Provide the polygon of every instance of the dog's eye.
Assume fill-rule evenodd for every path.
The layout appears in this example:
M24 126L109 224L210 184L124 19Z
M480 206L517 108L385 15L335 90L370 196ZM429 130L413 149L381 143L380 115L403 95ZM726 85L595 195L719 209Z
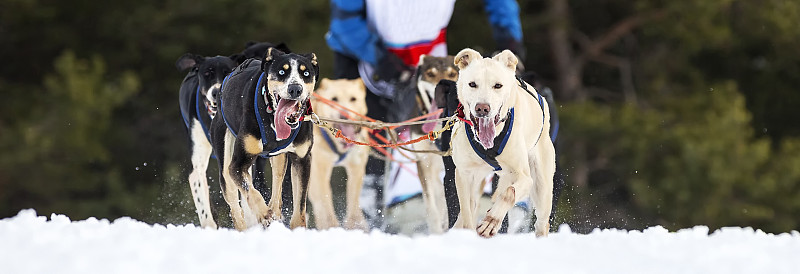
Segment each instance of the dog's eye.
M302 74L306 77L307 77L311 74L307 71L306 71Z
M282 76L283 74L284 76L285 72L284 70L280 70L279 69L278 74Z
M351 97L350 100L350 102L355 102L356 100L356 98L355 97Z
M333 97L331 100L335 102L338 102L338 98L337 97Z
M477 84L473 81L474 82L469 82L469 87L474 88L478 87L477 86Z
M503 85L499 83L496 83L493 87L494 89L498 89L502 88Z
M452 73L447 76L450 78L455 78L458 76L454 73Z
M435 73L431 72L427 72L426 74L428 76L426 77L433 78L436 76Z

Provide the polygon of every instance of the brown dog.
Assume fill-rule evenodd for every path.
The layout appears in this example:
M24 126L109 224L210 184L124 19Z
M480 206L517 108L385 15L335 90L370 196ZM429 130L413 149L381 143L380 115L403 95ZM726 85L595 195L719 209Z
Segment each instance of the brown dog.
M441 155L429 153L416 153L416 166L422 188L423 199L427 209L427 220L429 233L441 233L446 231L448 223L443 184L441 174L444 168ZM442 80L456 81L458 77L458 68L454 64L454 56L438 57L422 55L417 66L416 80L418 115L424 115L438 110L442 106L437 106L434 98L436 85ZM417 138L441 127L440 123L431 123L411 128L412 139ZM439 150L434 142L426 140L412 145L414 150ZM435 119L439 117L429 117L428 119Z
M347 201L346 214L343 222L346 229L366 229L367 225L359 205L359 198L362 187L369 150L367 146L353 146L333 137L325 128L317 127L314 132L314 145L312 149L312 155L308 199L312 203L317 229L324 229L339 226L332 202L332 194L330 182L331 173L335 166L343 166L346 170L348 178L346 192ZM338 80L322 79L316 92L320 96L335 102L362 115L366 115L367 109L365 98L367 90L360 79L348 80L344 79ZM351 119L358 119L358 116L324 103L318 100L312 100L312 106L315 113L321 117L326 117L346 119L345 113L349 115ZM367 137L367 131L353 125L335 124L334 127L340 129L344 135L353 140L366 141Z

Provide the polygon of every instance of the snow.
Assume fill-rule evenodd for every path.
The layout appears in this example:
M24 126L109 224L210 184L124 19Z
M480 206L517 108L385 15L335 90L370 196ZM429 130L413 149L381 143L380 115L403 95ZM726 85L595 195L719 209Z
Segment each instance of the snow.
M0 273L554 273L800 273L800 232L770 234L749 228L724 228L710 233L708 228L702 226L671 232L661 227L652 227L642 231L596 230L587 235L572 233L566 225L546 238L535 238L532 234L500 235L491 239L480 238L473 231L455 230L442 235L409 237L385 234L377 231L368 233L338 229L323 231L299 229L292 231L278 224L265 229L256 228L243 232L227 229L214 230L198 228L192 225L150 225L127 217L111 221L92 218L81 221L72 221L64 215L38 216L34 210L24 210L14 217L0 220Z

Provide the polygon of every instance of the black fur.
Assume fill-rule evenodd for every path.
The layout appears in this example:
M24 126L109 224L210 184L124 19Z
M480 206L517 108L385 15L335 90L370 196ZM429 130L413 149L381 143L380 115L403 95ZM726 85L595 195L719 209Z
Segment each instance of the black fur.
M259 42L251 41L246 43L245 48L242 52L231 56L231 58L237 60L238 63L241 63L250 58L263 59L266 53L269 48L274 48L279 50L285 53L291 53L291 51L285 43L281 43L275 44L267 42Z
M210 117L203 115L198 117L196 109L198 103L200 107L205 112L205 106L204 102L197 102L197 97L198 85L200 88L200 99L205 100L206 91L213 85L217 83L221 84L225 76L229 73L236 67L237 63L229 57L220 56L210 57L205 57L189 53L186 53L176 61L176 66L179 70L183 71L191 69L184 79L180 87L179 100L180 109L186 123L190 123L194 119L201 120L199 121L207 126L210 122Z
M278 72L283 69L283 65L293 60L299 65L295 69L303 64L309 76L300 75L305 84L314 84L318 75L318 68L314 55L287 54L273 48L265 54L265 59L249 59L236 68L227 80L222 90L220 114L215 117L211 127L213 148L220 167L220 181L224 191L226 182L222 175L224 162L225 133L229 130L237 136L229 166L234 183L240 188L246 191L248 187L240 173L251 166L259 156L275 156L278 152L270 154L275 149L286 144L288 140L277 140L273 123L277 97L276 91L268 90L270 81L285 82L289 72L285 71L281 76ZM300 123L296 137L289 145L296 147L308 146L307 151L287 152L291 174L299 176L299 193L302 200L301 207L304 212L309 176L313 126L309 120ZM262 138L261 131L256 114L256 106L264 124L266 143L261 153L253 154L245 150L243 137L250 135L258 139ZM284 173L273 168L273 174ZM258 83L263 71L267 74ZM267 89L264 97L261 93L262 88ZM302 104L308 104L307 97ZM309 96L312 90L308 90Z

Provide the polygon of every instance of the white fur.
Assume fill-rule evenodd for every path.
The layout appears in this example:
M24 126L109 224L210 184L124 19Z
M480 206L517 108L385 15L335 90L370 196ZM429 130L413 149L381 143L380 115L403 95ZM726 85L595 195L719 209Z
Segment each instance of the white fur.
M430 110L431 105L430 98L434 98L436 84L427 82L422 80L420 76L417 82L417 89L420 94L424 104L425 110Z
M193 169L189 176L189 182L193 201L202 227L217 228L210 210L209 193L209 189L206 174L209 159L212 149L201 126L200 121L193 119L191 126L192 154L191 158Z
M546 236L549 229L549 219L552 203L553 176L555 171L555 150L548 134L550 125L548 107L546 103L541 107L536 99L520 87L511 68L516 65L516 57L511 58L507 50L492 58L483 58L476 52L470 49L464 49L456 56L455 61L461 69L457 85L459 92L459 99L466 108L467 116L471 115L476 103L487 103L491 106L490 117L500 113L503 117L510 107L514 107L516 120L510 137L502 154L496 158L502 169L498 173L500 180L493 199L493 204L484 219L478 223L475 218L477 202L481 180L494 171L471 148L463 123L459 123L454 127L452 136L453 158L456 168L456 185L461 205L461 211L455 227L470 229L476 229L481 236L490 237L496 233L505 215L514 204L531 196L537 220L534 226L537 236ZM495 137L502 131L503 122L496 125ZM476 82L477 88L469 88L469 82ZM500 83L503 87L499 89L492 88L495 83Z
M219 92L221 88L221 83L215 83L215 84L209 87L206 91L206 98L210 103L211 101L212 106L216 107L217 105L217 103L213 96L214 91Z

